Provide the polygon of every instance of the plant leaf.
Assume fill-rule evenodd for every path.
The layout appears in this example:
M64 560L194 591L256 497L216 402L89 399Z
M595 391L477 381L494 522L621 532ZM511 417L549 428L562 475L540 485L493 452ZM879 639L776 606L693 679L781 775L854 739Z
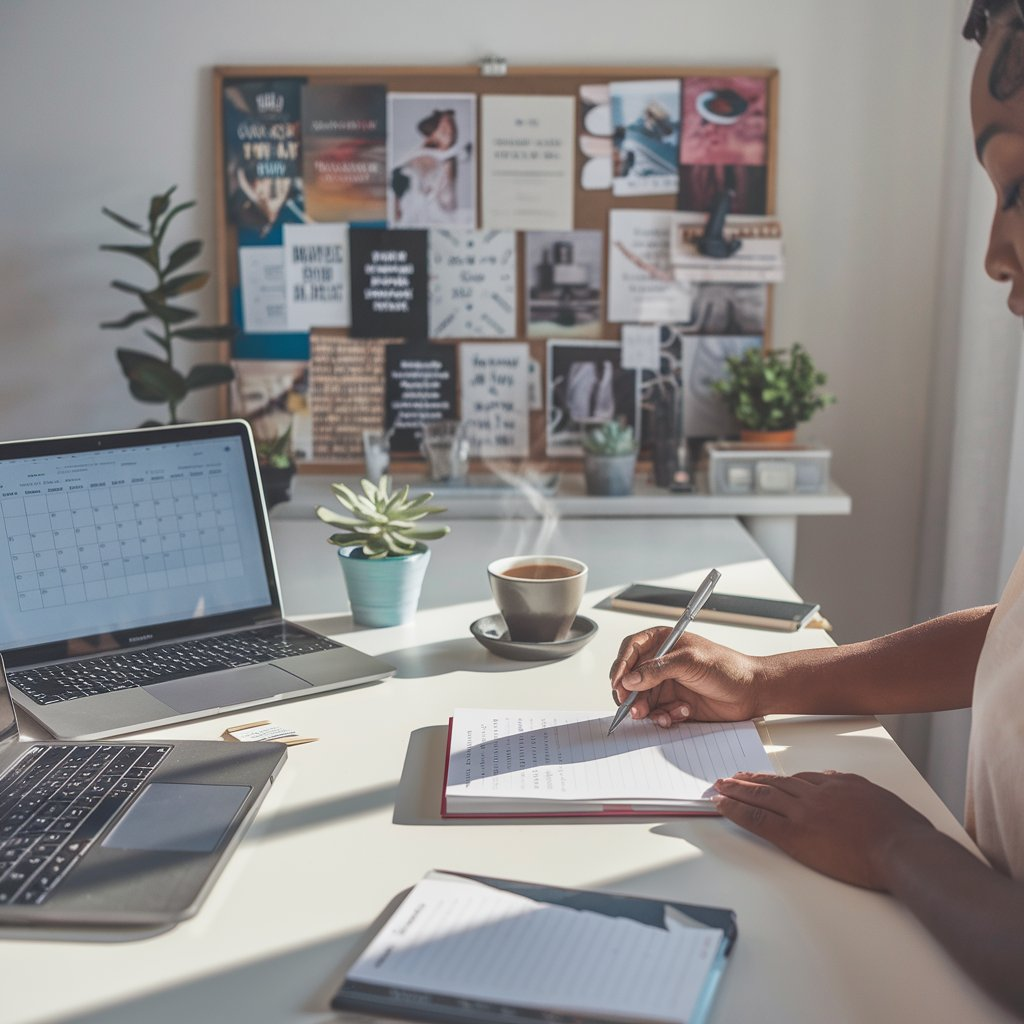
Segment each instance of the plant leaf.
M115 280L110 282L112 287L121 291L141 296L147 294L147 290L141 286L120 280Z
M198 314L194 311L187 308L167 305L144 296L143 301L152 314L168 324L179 324L195 318Z
M172 220L180 213L195 206L195 201L189 201L178 205L171 209L156 232L154 238L157 244L161 244L168 228Z
M202 250L202 241L194 240L179 245L171 254L163 270L164 275L170 274L198 256Z
M130 382L130 390L135 397L143 401L160 402L179 402L187 393L184 377L164 361L156 358L149 354L126 348L118 348L116 354L123 371Z
M102 212L107 216L122 226L145 236L147 232L142 226L117 213L106 207L101 207Z
M315 513L318 518L329 525L337 526L352 531L361 529L364 524L360 521L342 516L332 510L322 506L316 506Z
M166 212L170 204L170 197L175 190L176 186L172 186L166 193L156 195L151 198L148 215L149 225L149 232L151 236L155 236L157 222L162 215Z
M351 547L363 544L364 539L361 535L346 533L337 533L331 535L328 539L329 543L344 547Z
M141 260L153 268L157 270L157 255L155 247L151 245L143 246L121 245L112 245L104 244L99 247L101 251L106 251L118 253L134 257Z
M178 276L167 281L153 294L158 294L166 298L174 297L178 295L199 290L208 282L210 276L208 272L195 272Z
M170 353L170 344L165 338L152 331L147 328L143 330L147 336L161 346L164 351Z
M236 328L230 325L224 324L220 325L198 326L179 329L173 332L172 336L178 338L191 341L228 341L234 338L238 332Z
M379 496L377 487L367 479L363 478L360 482L363 491L367 498L376 505Z
M153 314L147 310L137 311L128 314L120 320L104 322L100 324L101 329L121 329L126 328L140 321L150 318Z
M230 365L219 363L193 365L185 379L185 387L190 391L200 388L219 385L227 383L234 379L234 373Z
M433 529L425 530L417 530L409 531L406 536L420 540L434 540L442 538L450 533L450 527L446 526L440 526Z

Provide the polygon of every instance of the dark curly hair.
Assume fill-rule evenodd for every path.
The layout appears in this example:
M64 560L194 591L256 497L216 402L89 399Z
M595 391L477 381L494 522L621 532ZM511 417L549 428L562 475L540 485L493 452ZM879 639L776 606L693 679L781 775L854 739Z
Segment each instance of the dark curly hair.
M1000 102L1007 100L1018 92L1024 85L1024 0L973 0L963 28L963 36L980 44L984 42L993 19L1008 8L1014 12L1009 26L1010 30L993 62L988 81L990 94Z

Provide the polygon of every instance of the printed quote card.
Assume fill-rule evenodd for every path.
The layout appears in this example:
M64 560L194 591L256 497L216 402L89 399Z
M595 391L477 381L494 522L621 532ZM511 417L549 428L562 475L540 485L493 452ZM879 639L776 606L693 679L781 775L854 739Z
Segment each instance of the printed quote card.
M482 223L485 228L520 230L572 230L575 169L575 96L521 96L487 95L482 98Z
M306 331L313 327L347 327L350 321L348 250L348 229L346 224L288 224L283 227L284 252L285 304L288 331Z
M455 346L417 343L402 345L387 345L386 350L386 426L392 430L391 452L418 452L422 427L425 423L455 418L456 387Z
M352 305L351 332L353 337L368 338L425 338L427 334L427 236L424 230L360 229L350 231Z
M529 403L528 394L529 346L524 343L461 344L459 375L462 419L467 425L474 455L485 457L524 457L529 455Z
M431 338L506 338L515 336L516 290L517 286L515 233L507 231L475 231L434 229L429 232L429 332Z

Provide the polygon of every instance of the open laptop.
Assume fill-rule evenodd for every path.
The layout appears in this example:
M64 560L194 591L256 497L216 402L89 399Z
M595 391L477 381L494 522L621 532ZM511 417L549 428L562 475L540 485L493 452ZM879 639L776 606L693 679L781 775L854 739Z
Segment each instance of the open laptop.
M288 751L281 744L204 741L93 743L34 742L22 740L17 715L0 658L0 935L7 926L39 926L41 938L134 937L162 930L195 913L283 765Z
M394 673L391 665L284 620L267 516L249 426L243 421L215 422L0 444L0 642L15 702L60 739L98 738L381 679Z

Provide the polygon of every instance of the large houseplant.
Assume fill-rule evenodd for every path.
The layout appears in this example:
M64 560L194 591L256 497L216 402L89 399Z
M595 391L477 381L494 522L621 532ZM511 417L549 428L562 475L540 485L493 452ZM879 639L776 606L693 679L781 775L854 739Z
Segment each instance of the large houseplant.
M165 257L162 252L168 229L177 215L196 204L191 201L171 206L175 185L165 192L151 197L145 224L138 223L103 206L102 213L143 240L140 244L108 244L100 246L101 250L125 255L146 265L155 279L146 286L118 279L111 282L113 288L134 297L139 306L118 320L103 322L100 328L121 330L144 323L143 333L157 346L158 354L131 348L118 348L116 354L133 396L142 402L167 405L168 423L177 423L179 406L191 391L227 383L234 377L231 367L224 363L195 364L184 374L174 366L174 344L175 340L201 342L230 340L238 331L227 324L201 326L189 323L199 314L177 303L181 296L201 290L209 280L209 272L183 270L202 253L202 241L193 240L180 243ZM144 426L156 425L158 421L148 420Z
M637 452L637 446L632 427L615 420L587 427L582 438L584 458L584 470L587 492L592 495L623 496L631 494L633 489Z
M333 491L344 510L343 515L318 505L315 514L324 522L339 529L327 539L338 547L354 621L365 626L391 626L409 621L415 614L422 582L431 553L425 542L441 538L451 532L448 526L424 527L421 520L446 510L429 504L434 494L428 491L411 498L408 486L392 492L390 478L384 475L377 484L364 478L360 483L362 494L341 483L332 484Z
M793 443L797 425L810 419L815 412L834 402L835 396L820 390L827 382L827 376L816 368L810 356L800 344L794 344L790 350L751 348L736 356L726 357L726 375L712 385L741 426L741 439L756 442Z

